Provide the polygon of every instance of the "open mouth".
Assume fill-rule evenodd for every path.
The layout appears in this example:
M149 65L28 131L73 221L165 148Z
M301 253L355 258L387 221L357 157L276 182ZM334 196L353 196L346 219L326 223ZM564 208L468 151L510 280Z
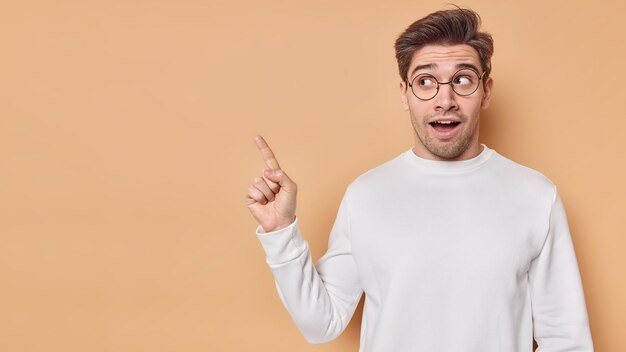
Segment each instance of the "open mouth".
M462 123L459 121L441 120L439 121L434 121L429 123L435 132L437 137L441 139L448 139L454 136L455 133L457 129L457 127Z

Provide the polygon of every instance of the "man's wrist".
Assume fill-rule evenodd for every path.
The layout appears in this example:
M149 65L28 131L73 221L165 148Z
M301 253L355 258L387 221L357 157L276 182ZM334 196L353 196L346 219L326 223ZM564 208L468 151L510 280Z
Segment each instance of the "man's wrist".
M295 214L294 217L288 222L281 223L271 228L269 228L267 229L262 226L260 227L264 230L263 231L267 233L272 232L278 231L288 227L294 223L296 219L296 218Z

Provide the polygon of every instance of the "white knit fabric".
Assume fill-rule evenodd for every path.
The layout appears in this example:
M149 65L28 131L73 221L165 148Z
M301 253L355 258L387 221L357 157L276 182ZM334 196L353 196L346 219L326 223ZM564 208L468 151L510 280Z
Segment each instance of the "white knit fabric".
M314 266L309 248L300 233L297 220L286 229L265 233L257 227L257 234L266 252L268 264L273 272L281 299L306 339L312 343L322 343L337 337L347 325L363 292L366 297L361 329L360 352L416 351L433 352L531 352L533 336L538 342L540 352L592 352L593 348L580 276L564 209L554 185L540 173L515 163L483 145L483 151L476 158L455 162L433 161L419 158L410 150L360 176L347 188L331 233L327 253Z

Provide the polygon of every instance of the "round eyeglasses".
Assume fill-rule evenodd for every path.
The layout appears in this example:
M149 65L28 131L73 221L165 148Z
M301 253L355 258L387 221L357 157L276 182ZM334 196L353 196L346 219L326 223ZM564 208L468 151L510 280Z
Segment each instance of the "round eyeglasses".
M468 96L474 93L478 88L485 73L484 71L480 76L475 70L468 68L464 68L459 70L455 73L450 81L446 82L440 82L432 74L421 74L417 76L408 84L415 96L420 100L425 101L433 99L437 94L441 85L450 84L453 91L460 96Z

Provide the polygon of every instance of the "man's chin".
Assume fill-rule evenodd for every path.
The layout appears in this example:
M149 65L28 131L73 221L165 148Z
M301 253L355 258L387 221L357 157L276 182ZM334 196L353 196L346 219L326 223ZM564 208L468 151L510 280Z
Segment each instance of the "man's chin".
M469 143L464 143L456 138L448 140L439 140L431 141L425 145L426 149L432 154L438 158L442 160L449 161L453 161L458 159L465 153L469 146Z

